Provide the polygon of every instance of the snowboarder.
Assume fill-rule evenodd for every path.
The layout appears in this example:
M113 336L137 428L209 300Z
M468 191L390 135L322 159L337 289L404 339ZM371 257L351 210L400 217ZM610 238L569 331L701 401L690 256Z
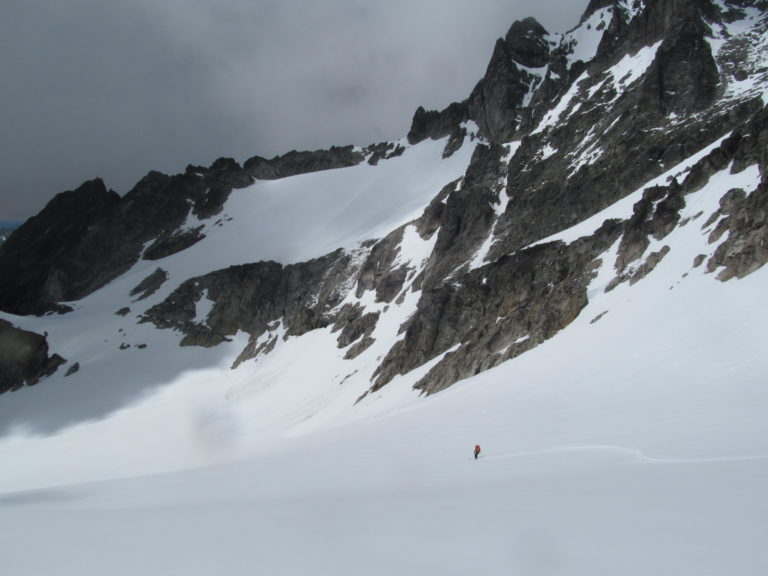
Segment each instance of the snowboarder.
M481 449L479 445L476 445L474 449L474 458L477 459L481 451Z

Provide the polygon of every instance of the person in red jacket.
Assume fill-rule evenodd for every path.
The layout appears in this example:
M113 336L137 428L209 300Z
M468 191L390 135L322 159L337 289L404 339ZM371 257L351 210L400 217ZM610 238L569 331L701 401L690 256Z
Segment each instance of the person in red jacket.
M479 445L476 445L474 449L474 458L477 459L481 451L481 449Z

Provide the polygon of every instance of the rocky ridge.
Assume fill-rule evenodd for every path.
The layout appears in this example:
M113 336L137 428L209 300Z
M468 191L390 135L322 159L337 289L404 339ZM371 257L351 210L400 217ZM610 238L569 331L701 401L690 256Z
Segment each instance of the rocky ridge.
M4 320L0 319L0 394L9 391L17 390L24 386L37 384L39 380L55 372L66 360L57 354L49 355L49 347L45 336L21 329Z
M479 139L464 177L446 186L414 221L349 253L341 250L315 260L289 265L265 261L227 268L181 282L164 301L145 310L140 321L182 332L181 345L215 346L243 330L250 337L235 366L269 353L280 339L328 327L338 334L337 343L351 361L372 346L381 316L413 295L419 297L412 314L371 375L371 391L430 361L437 361L415 387L429 394L532 349L573 321L587 303L590 283L612 246L616 246L615 277L606 289L642 281L675 246L659 245L677 226L698 225L718 248L690 265L703 266L720 281L745 276L767 263L768 111L766 107L768 4L762 0L660 0L591 0L578 27L562 35L551 35L533 18L517 22L497 41L487 70L468 98L439 111L416 110L408 137L409 144L445 138L447 156L471 136ZM402 147L385 143L362 149L347 147L309 153L292 152L269 161L255 156L242 166L223 158L207 169L191 167L174 178L152 172L122 199L95 180L52 200L52 206L23 226L0 250L0 269L14 272L16 280L0 290L0 309L31 314L63 308L55 302L79 299L129 269L139 258L155 260L181 251L202 239L200 221L219 215L230 191L251 182L382 160L403 153ZM718 212L683 222L686 199L723 171L734 174L750 169L760 173L756 190L733 189L723 196ZM630 218L605 221L592 233L569 243L545 239L581 222L631 194L641 193ZM432 250L423 262L405 262L400 258L405 235L414 235ZM131 292L140 298L152 294L168 278L160 267ZM198 317L197 304L205 299L213 303L206 317ZM685 166L650 187L645 185L685 162ZM74 215L66 223L59 220L62 212ZM31 269L25 262L42 262Z

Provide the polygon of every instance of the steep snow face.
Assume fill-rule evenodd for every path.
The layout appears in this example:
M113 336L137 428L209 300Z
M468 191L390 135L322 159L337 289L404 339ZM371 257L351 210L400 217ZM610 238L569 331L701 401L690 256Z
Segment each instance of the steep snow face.
M533 68L527 67L515 61L515 64L519 70L523 71L530 75L530 80L528 88L522 102L522 108L528 107L534 95L544 79L546 78L549 71L549 66L545 66L540 68Z
M659 48L662 42L660 41L652 45L645 47L634 54L627 54L615 65L606 71L607 79L617 90L618 95L629 88L632 84L644 76L647 70L654 61Z
M567 92L560 98L555 106L548 111L534 131L530 134L534 135L547 130L555 126L573 112L571 105L574 99L584 88L585 81L589 78L589 74L585 71L573 82ZM568 112L565 117L563 115Z
M613 8L607 7L596 11L587 19L574 29L564 34L560 44L570 49L567 57L569 67L578 61L588 62L592 60L596 54L605 29L610 23L613 13Z
M393 229L415 218L444 185L460 177L465 171L474 148L470 141L448 159L441 159L446 140L427 140L414 147L400 141L405 150L404 154L372 166L367 164L268 181L258 181L250 187L232 191L221 215L207 225L204 231L206 238L188 250L156 262L174 276L176 270L183 271L184 277L197 276L227 266L251 262L273 260L283 264L301 262L322 256L340 248L353 249L362 241L381 237Z

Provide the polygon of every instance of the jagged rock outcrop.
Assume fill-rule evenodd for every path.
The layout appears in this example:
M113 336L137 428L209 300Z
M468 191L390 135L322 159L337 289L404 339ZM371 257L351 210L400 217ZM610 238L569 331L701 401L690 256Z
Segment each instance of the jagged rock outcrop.
M402 145L391 142L382 142L377 144L373 144L365 148L364 151L368 156L368 165L377 165L381 160L394 158L400 156L404 153L405 149Z
M504 41L507 52L515 62L529 68L542 68L548 64L550 54L549 45L547 40L548 32L536 19L531 17L514 22L505 36Z
M41 212L24 223L0 248L0 268L3 272L3 281L0 285L0 309L22 314L48 311L56 308L55 302L67 299L66 278L67 274L63 269L62 260L79 248L89 233L92 223L106 217L120 201L116 192L108 191L100 178L85 183L76 190L62 193L53 198Z
M502 142L512 140L517 130L525 98L538 78L525 69L536 64L546 65L549 49L549 45L545 38L546 30L534 19L530 18L513 24L505 38L497 41L489 64L485 74L471 94L468 101L469 116L477 123L483 136L492 141Z
M597 240L590 239L572 247L559 243L543 245L518 252L464 275L459 283L444 284L432 290L425 290L417 312L408 323L404 338L396 343L381 364L373 389L382 387L398 374L403 374L454 347L459 346L417 383L416 387L428 393L436 392L459 380L494 366L548 339L574 319L587 302L586 288L591 280L590 272L594 258L609 246L617 234L618 228L610 228Z
M469 119L469 111L466 102L453 103L441 112L432 110L428 111L421 107L417 109L413 117L411 127L407 136L409 143L416 144L428 138L437 139L458 133L461 124Z
M276 321L281 321L287 334L301 334L313 329L329 325L331 320L327 312L342 301L350 277L358 271L350 256L340 251L318 259L294 265L284 266L275 262L262 262L231 267L184 281L167 299L151 308L144 314L142 321L152 323L160 328L173 328L186 334L181 345L215 346L241 330L250 334L252 344ZM197 304L204 296L215 303L206 318L197 318Z
M268 160L258 155L246 160L243 167L246 172L256 179L267 180L277 179L306 173L358 165L365 157L365 153L350 146L343 147L332 147L328 150L300 151L294 150L283 155Z
M168 278L168 273L161 268L157 268L153 273L148 276L134 288L130 292L130 296L138 296L137 301L146 299L157 291Z
M757 162L762 178L758 187L748 195L741 189L730 190L721 200L719 208L704 225L718 223L710 236L711 243L717 241L727 233L727 237L719 246L707 264L709 272L719 271L717 277L724 281L734 278L741 278L768 264L768 105L741 130L734 133L723 145L719 162L731 166L731 171L740 171ZM702 175L697 173L698 182L702 180ZM718 166L715 161L707 166ZM693 188L694 182L688 185Z
M49 355L49 347L45 336L17 328L9 322L0 319L0 393L17 390L26 385L35 385L40 379L50 375L62 364L66 362L62 357L57 354Z
M719 73L708 43L705 38L711 31L703 18L707 3L689 2L651 4L648 11L649 27L656 28L658 21L663 21L665 25L661 32L663 40L643 87L648 106L658 106L660 113L665 115L695 112L704 109L714 102L719 78ZM670 7L667 11L660 11L661 6Z
M453 103L440 112L419 107L413 118L408 140L413 144L428 138L436 139L451 135L458 135L462 123L471 119L478 124L482 136L491 141L502 142L511 140L514 136L520 121L525 97L539 80L527 68L542 68L548 65L549 52L548 33L534 18L527 18L512 25L504 38L498 39L485 75L477 84L467 100L459 103Z
M218 213L233 188L249 185L253 180L231 159L219 159L208 169L190 166L184 174L172 176L150 171L124 198L106 189L102 181L98 179L88 182L73 192L66 192L56 196L40 214L24 223L9 241L0 247L0 269L9 281L0 285L0 309L21 314L40 313L57 308L56 302L79 299L99 288L128 270L143 255L150 259L166 256L189 247L202 237L199 229L185 230L183 226L188 217L206 219ZM144 246L151 244L144 255Z
M506 149L498 144L480 144L476 148L465 176L460 186L448 195L441 213L438 235L432 256L425 271L426 284L440 283L465 266L490 233L496 214L494 206L500 203L500 195L503 189L503 180L506 175L506 166L502 161Z

